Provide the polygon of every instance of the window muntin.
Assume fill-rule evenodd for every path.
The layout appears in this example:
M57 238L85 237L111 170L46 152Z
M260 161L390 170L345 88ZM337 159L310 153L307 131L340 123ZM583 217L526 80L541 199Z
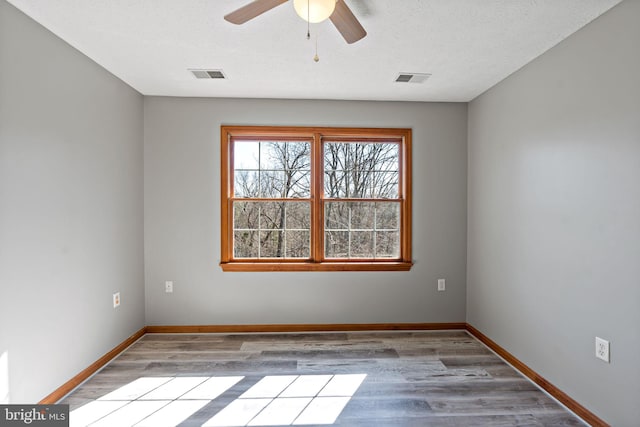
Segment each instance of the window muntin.
M411 206L410 163L411 131L407 129L378 129L251 127L222 126L221 131L222 168L221 221L222 244L221 265L225 271L339 270L408 270L411 266Z

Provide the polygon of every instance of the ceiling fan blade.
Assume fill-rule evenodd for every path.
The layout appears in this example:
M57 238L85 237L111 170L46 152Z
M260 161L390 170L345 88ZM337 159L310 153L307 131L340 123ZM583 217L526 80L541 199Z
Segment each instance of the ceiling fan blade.
M231 23L240 25L254 18L289 0L254 0L254 1L224 16L224 19Z
M329 18L348 43L351 44L365 37L367 33L358 20L346 4L344 0L338 0L334 12Z

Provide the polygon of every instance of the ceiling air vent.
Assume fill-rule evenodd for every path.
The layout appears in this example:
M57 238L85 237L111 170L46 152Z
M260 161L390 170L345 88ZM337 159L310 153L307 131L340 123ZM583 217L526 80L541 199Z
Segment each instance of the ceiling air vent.
M196 78L201 79L226 79L226 77L223 72L222 70L199 70L191 69L189 70Z
M407 83L422 83L428 79L432 75L427 73L399 73L394 82Z

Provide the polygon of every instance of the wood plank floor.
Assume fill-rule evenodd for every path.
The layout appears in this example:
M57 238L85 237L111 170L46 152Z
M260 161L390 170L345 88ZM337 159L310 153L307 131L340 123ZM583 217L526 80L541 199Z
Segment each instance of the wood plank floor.
M141 421L140 426L180 425L186 427L208 425L287 425L304 423L365 426L583 426L582 421L570 413L464 331L421 331L417 332L296 333L292 334L147 334L61 402L68 404L73 412L71 426L91 424L120 427ZM232 409L240 407L255 413L233 419ZM314 408L320 418L315 421L312 415ZM336 387L350 382L351 386Z

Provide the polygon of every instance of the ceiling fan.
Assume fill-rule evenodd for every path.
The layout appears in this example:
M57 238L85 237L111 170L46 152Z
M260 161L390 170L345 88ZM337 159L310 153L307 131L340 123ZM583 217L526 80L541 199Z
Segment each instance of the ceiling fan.
M346 4L344 0L293 0L294 7L299 16L308 22L313 23L320 22L328 18L334 25L344 38L350 44L356 42L365 37L367 33L358 20ZM288 1L289 0L255 0L250 3L226 15L224 19L234 24L240 25Z

